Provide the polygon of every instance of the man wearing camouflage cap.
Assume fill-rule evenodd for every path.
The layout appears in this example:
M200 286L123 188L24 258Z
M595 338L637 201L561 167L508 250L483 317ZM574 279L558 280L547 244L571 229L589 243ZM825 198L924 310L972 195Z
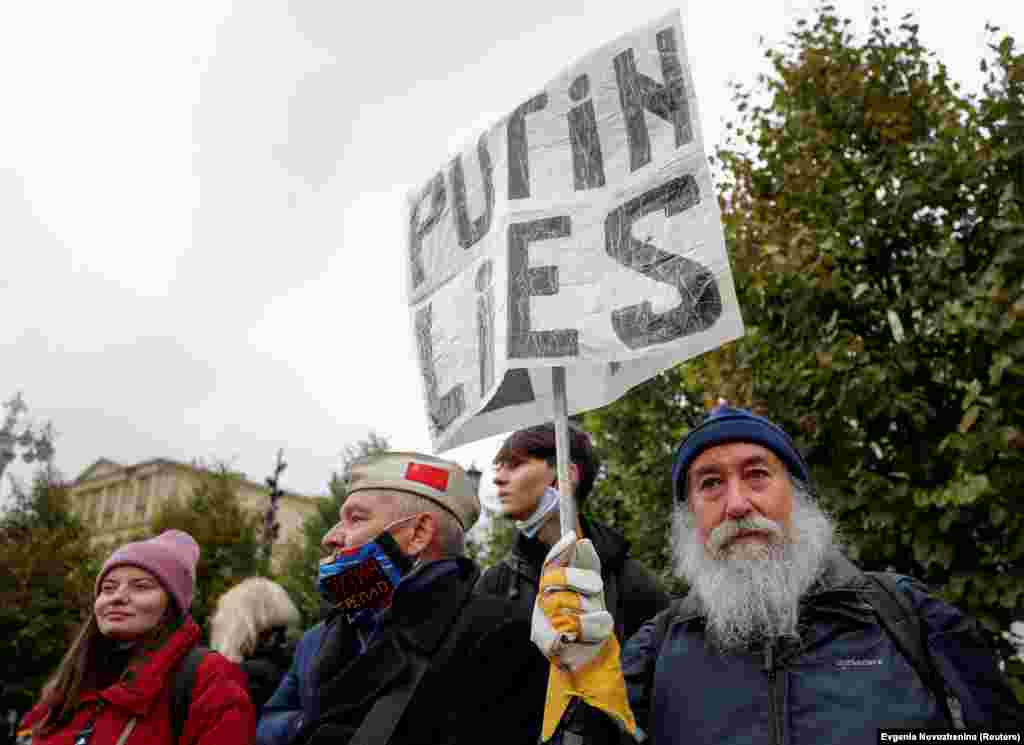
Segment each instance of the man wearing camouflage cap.
M317 693L316 716L306 716L291 742L311 744L361 742L399 743L462 742L535 743L542 712L546 664L530 645L530 617L505 599L472 594L480 570L464 555L465 535L479 517L480 507L474 486L458 464L414 452L386 452L358 460L351 468L352 485L335 524L321 541L326 555L319 567L318 588L333 609L327 621L320 648L308 672Z

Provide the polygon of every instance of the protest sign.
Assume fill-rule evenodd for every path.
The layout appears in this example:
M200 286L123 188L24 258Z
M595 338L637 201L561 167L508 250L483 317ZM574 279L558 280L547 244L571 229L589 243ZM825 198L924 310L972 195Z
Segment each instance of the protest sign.
M552 367L564 367L568 414L601 407L663 370L741 336L743 329L724 244L718 203L705 153L678 11L631 32L588 54L486 131L410 196L408 208L408 293L433 445L436 452L553 418Z

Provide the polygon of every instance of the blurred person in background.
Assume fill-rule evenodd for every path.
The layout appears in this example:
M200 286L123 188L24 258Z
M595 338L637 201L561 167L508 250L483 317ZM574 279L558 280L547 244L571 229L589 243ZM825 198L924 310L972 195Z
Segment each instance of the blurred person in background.
M239 665L246 674L249 692L258 716L264 704L275 690L291 664L294 646L289 640L289 629L298 627L300 620L299 611L285 589L271 580L261 577L250 577L233 586L220 597L211 620L211 647Z
M277 688L263 706L258 719L256 745L288 745L305 722L316 719L318 711L317 682L313 665L319 653L326 623L322 621L304 633L296 646L292 662Z

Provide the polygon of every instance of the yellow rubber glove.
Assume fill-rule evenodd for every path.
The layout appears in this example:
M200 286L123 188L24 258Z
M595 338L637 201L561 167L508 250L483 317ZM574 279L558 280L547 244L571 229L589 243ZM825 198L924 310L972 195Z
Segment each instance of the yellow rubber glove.
M631 734L636 733L636 723L629 704L621 668L619 643L614 635L614 622L605 605L599 557L588 539L578 540L571 534L562 538L549 552L545 560L533 617L531 639L551 662L541 740L546 741L553 736L572 698L579 697L589 705L603 710Z

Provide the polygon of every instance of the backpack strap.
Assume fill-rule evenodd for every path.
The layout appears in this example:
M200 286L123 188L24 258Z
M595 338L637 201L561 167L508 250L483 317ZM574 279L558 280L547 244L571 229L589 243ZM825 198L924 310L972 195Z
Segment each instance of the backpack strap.
M419 685L430 666L430 660L416 652L409 652L409 671L400 684L377 699L351 740L349 745L367 745L388 743Z
M204 657L211 652L209 648L196 644L179 663L174 673L171 695L171 725L174 744L179 742L187 719L192 698L192 694L199 665Z
M499 580L497 585L495 594L499 596L515 597L512 591L513 588L517 588L515 594L518 594L515 573L515 568L510 562L510 558L506 557L498 564L499 570Z
M432 662L442 666L453 654L459 638L464 618L463 613L466 606L474 597L475 592L467 592L461 599L459 606L441 644L429 657L415 650L407 649L409 671L399 684L376 700L350 741L348 745L379 745L388 743Z
M124 745L134 729L137 722L137 717L132 717L129 721L117 740L116 745Z
M653 620L654 628L654 635L652 640L651 649L655 651L651 661L647 678L645 694L649 701L653 693L654 681L654 674L657 661L661 656L668 636L668 631L672 624L683 615L683 611L690 596L688 595L681 598L677 597L672 599L668 607L656 615Z
M535 592L540 580L540 568L534 569L530 561L515 552L504 559L504 564L507 568L508 583L506 597L511 600L516 601L522 592L519 584L524 581Z
M619 608L620 595L619 590L619 582L615 572L608 572L603 580L606 610L613 615L614 631L621 645L628 641L625 637L625 622L624 617L625 613Z
M654 644L652 646L657 648L657 656L660 656L670 627L678 619L695 615L698 607L697 598L690 593L684 596L672 598L667 608L655 616L654 620L655 628Z
M947 687L936 667L928 650L923 621L909 598L898 585L897 575L887 572L863 572L875 591L867 593L867 599L876 613L883 628L905 658L911 665L927 688L932 692L948 721L962 729L962 717L954 715L953 708L960 709L954 698L952 708Z

